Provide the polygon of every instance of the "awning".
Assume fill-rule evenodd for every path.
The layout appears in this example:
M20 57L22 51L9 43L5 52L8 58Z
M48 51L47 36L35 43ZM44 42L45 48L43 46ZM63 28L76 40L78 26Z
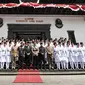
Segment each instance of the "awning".
M0 8L10 8L22 6L24 7L28 7L41 8L51 7L60 8L65 8L63 9L67 8L71 9L73 11L79 11L80 10L85 11L85 5L77 4L41 4L35 3L29 2L31 3L25 3L23 2L19 4L15 3L1 4L0 3Z

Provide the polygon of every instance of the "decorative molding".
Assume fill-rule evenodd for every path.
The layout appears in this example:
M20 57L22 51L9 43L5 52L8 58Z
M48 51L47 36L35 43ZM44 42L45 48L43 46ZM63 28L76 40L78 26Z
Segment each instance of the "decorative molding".
M60 29L61 28L63 27L63 23L62 23L61 19L57 18L55 21L55 26Z

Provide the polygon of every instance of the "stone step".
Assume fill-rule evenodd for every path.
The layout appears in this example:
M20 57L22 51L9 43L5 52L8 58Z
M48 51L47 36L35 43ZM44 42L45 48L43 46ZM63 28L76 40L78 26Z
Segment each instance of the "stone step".
M40 71L40 75L85 75L85 70L79 69L79 70L73 70L73 69L71 70L71 69L68 69L68 70L57 70L55 69L53 70L51 69L51 70L47 69L46 70L45 69L41 69L39 70ZM18 74L18 70L0 70L0 75L3 75L4 76L4 75L6 76L6 75L17 75ZM27 73L25 74L24 75L37 75L37 74L27 74ZM19 72L19 75L23 75L23 72ZM23 70L25 70L24 68ZM38 75L39 75L39 74Z

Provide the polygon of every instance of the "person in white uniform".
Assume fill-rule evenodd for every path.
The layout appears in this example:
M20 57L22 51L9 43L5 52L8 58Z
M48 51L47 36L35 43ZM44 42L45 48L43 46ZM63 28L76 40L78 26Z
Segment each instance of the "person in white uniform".
M79 69L78 64L78 53L77 49L79 45L75 46L73 44L72 51L72 56L74 67L77 69Z
M1 63L1 69L4 69L4 67L6 60L6 52L7 46L6 48L6 44L5 42L3 48L2 46L2 50Z
M74 69L74 65L73 60L74 62L73 58L72 54L73 56L72 52L72 48L74 47L71 47L69 41L67 43L67 53L68 61L70 64L71 69Z
M6 69L9 69L9 67L11 60L11 47L12 49L11 44L10 42L8 46L7 45L6 54Z
M85 67L85 48L82 42L80 42L80 46L81 54L81 60L80 64L82 69L84 69Z
M1 42L0 44L0 70L1 68L1 61L2 53Z
M4 41L2 41L1 44L1 48L5 47L4 46Z
M60 56L59 57L62 69L64 69L65 65L64 60L64 47L62 46L59 47L59 52Z
M60 69L60 60L59 47L57 45L56 41L54 44L53 56L55 63L57 67L57 69Z
M65 45L65 43L62 43L61 50L61 63L62 69L68 69L68 64L67 51Z

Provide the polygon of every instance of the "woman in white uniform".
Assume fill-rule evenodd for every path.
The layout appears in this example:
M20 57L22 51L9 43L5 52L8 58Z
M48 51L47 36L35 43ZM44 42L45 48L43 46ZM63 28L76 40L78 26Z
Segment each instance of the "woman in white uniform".
M8 47L7 45L6 54L6 69L9 69L9 67L11 60L11 44L9 43Z
M72 56L74 65L76 69L80 68L78 66L78 61L79 63L78 59L79 61L78 56L78 50L77 52L78 44L76 48L76 46L73 46L72 51Z
M53 56L55 63L58 69L60 69L60 60L59 47L58 48L57 43L54 43L54 45Z
M82 57L82 66L84 70L85 66L84 68L85 65L85 47L80 48L82 49L83 56Z
M6 63L6 52L7 46L6 48L6 44L5 42L3 47L2 45L2 50L1 63L1 69L4 69L5 61Z
M80 42L80 46L81 54L81 60L80 64L82 69L84 69L85 67L84 68L85 62L85 48L82 42Z
M1 42L0 44L0 70L1 68L1 59L2 53Z
M68 69L68 64L67 51L65 45L65 43L63 43L61 49L61 54L60 52L61 56L61 63L62 69Z
M67 42L67 53L68 61L70 64L71 69L74 69L74 62L73 64L74 60L73 58L72 49L74 47L71 47L69 42Z

